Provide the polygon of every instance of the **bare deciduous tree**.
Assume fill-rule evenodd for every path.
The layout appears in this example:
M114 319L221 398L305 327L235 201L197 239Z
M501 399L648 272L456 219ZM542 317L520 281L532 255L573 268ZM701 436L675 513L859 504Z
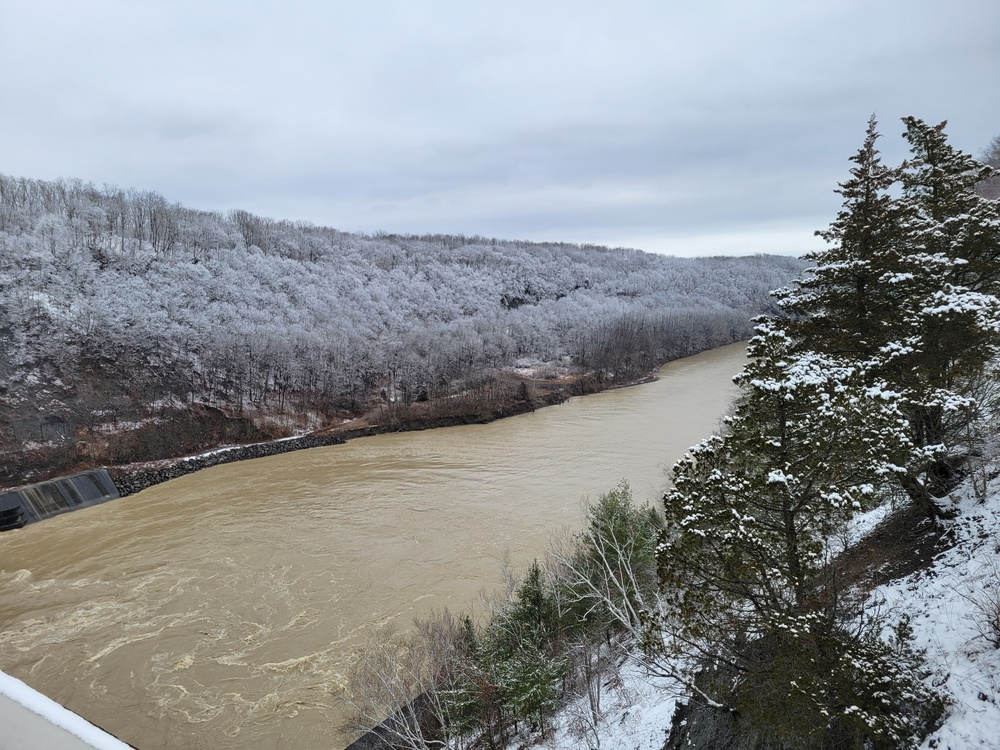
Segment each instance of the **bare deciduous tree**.
M445 747L461 750L466 746L461 735L452 736L448 719L448 697L456 682L462 661L462 623L446 610L416 622L414 632L402 633L390 626L377 629L356 656L348 674L343 699L350 709L350 717L342 729L348 735L363 734L373 730L391 746L411 750L432 750Z
M993 174L977 186L977 192L982 196L991 199L996 200L1000 199L1000 136L996 136L991 142L989 146L984 149L980 156L980 161L994 169Z

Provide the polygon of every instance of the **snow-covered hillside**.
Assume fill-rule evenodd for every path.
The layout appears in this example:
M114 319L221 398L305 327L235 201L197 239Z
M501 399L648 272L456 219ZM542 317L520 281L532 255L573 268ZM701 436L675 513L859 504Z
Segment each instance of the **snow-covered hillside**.
M947 524L954 545L938 554L932 567L878 588L871 596L895 615L909 615L917 647L926 650L927 664L932 673L926 678L942 688L951 701L944 725L924 741L922 748L945 750L964 750L968 748L1000 748L1000 707L997 702L1000 691L1000 480L993 479L986 501L980 504L968 484L953 495L961 514Z
M523 358L550 361L570 357L574 364L620 382L641 377L665 361L747 337L750 316L775 309L767 291L785 283L805 265L795 258L670 258L627 249L439 235L358 235L236 211L224 215L181 207L158 195L69 181L48 182L0 176L0 481L14 487L35 474L69 473L82 465L118 464L186 454L219 444L192 406L203 405L223 416L254 419L254 429L235 437L242 442L275 437L390 406L398 413L412 405L485 391L502 369Z
M1000 506L1000 475L990 480L984 502L978 501L971 481L960 486L950 497L958 516L943 523L946 529L938 544L930 566L875 588L869 595L869 607L881 611L892 624L908 616L917 648L926 652L928 682L944 692L949 701L943 725L923 741L921 750L964 750L974 748L1000 748ZM576 750L582 747L621 750L661 750L665 741L679 696L673 683L647 674L637 665L625 665L620 680L606 685L602 696L603 720L596 728L587 723L587 706L572 704L560 713L548 738L530 746L550 750ZM855 537L859 542L888 517L888 506L854 520ZM524 739L511 745L511 750L523 746Z

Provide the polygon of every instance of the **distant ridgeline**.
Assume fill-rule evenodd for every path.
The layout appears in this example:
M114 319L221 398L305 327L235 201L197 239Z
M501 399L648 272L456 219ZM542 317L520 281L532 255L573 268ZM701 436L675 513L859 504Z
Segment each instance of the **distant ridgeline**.
M101 503L120 497L106 469L96 469L0 493L0 531L10 530L66 512Z

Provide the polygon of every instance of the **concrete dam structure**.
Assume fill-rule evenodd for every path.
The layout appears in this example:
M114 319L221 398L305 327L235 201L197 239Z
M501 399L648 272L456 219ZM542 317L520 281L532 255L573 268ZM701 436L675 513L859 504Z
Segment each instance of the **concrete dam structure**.
M0 493L0 532L13 529L63 513L98 504L120 496L106 469L95 469Z

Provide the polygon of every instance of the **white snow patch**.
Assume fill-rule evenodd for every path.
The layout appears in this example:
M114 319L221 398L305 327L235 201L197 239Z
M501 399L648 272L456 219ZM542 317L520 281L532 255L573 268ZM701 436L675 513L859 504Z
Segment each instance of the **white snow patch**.
M531 747L543 750L574 750L604 748L615 750L661 750L670 728L677 698L670 682L648 675L644 668L627 663L621 670L621 679L603 687L602 694L601 720L595 726L589 720L590 712L585 698L578 699L560 711L553 728L544 740L532 742ZM509 745L510 750L521 747L527 738L518 738Z
M31 688L21 681L0 671L0 693L32 712L42 717L52 724L70 733L97 750L131 750L130 746L109 734L47 697Z
M931 568L877 589L872 600L883 602L892 616L909 615L917 647L926 650L928 666L933 672L927 679L942 689L951 699L944 725L925 740L920 748L1000 748L1000 647L1000 633L992 630L988 620L992 614L1000 631L1000 489L995 486L984 504L977 504L971 490L960 497L960 514L951 524L956 544L938 556Z

